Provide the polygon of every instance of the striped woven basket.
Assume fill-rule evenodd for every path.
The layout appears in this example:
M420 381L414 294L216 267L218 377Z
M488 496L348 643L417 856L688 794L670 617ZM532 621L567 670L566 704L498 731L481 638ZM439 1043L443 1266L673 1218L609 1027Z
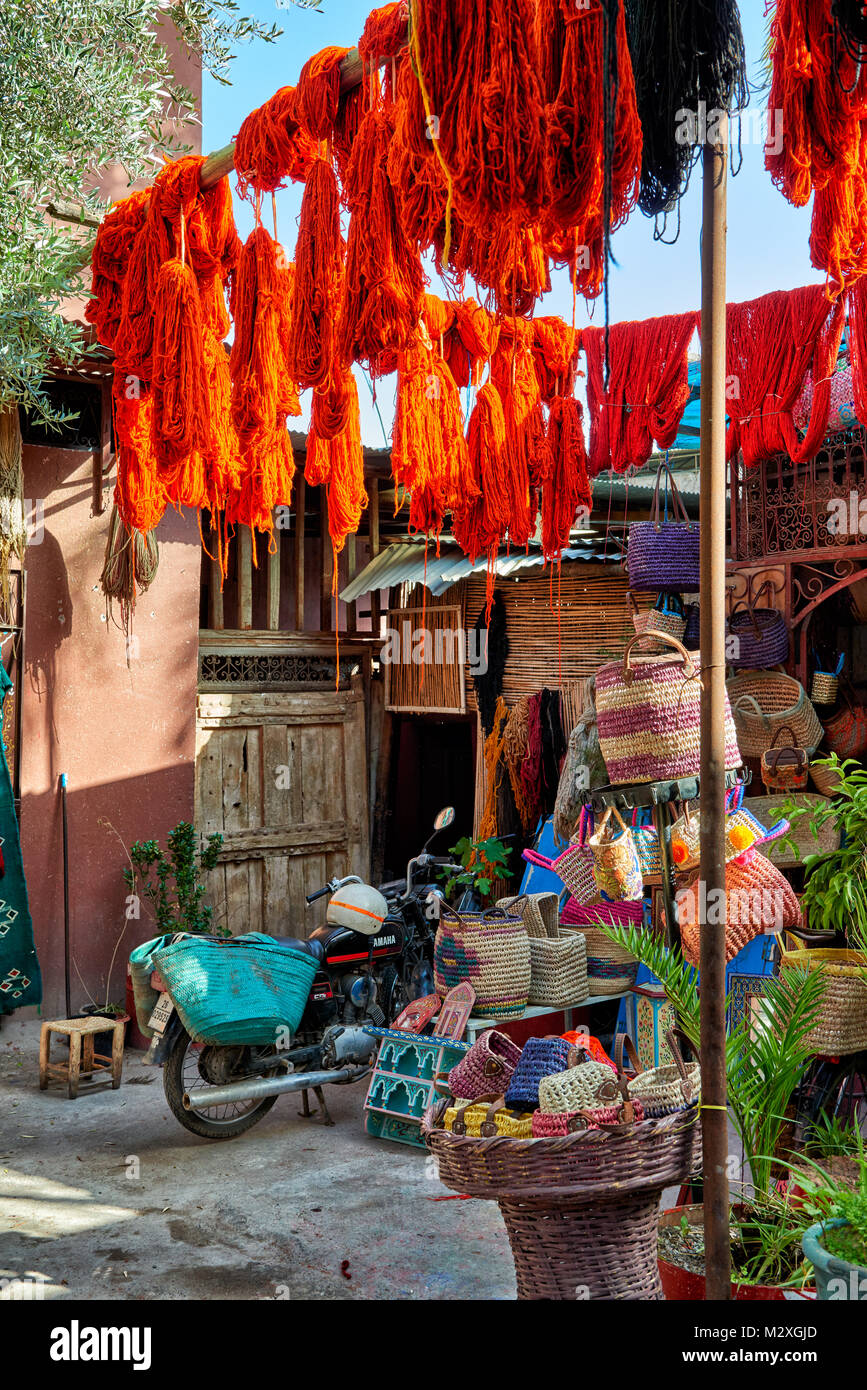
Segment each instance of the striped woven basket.
M857 951L826 948L814 949L784 950L781 957L781 970L807 973L821 969L826 983L819 1019L807 1036L806 1043L813 1052L829 1056L849 1055L867 1048L867 955Z
M499 904L506 910L522 903L523 918L529 940L531 975L528 1003L532 1006L566 1007L583 1002L589 995L585 943L582 937L561 929L559 923L559 899L555 893L540 893L518 898L501 899Z
M728 862L725 869L725 956L727 963L759 934L774 934L800 924L802 919L798 901L790 884L777 867L758 851ZM697 876L677 892L676 909L681 937L682 954L688 963L698 968L702 920L706 916L701 899L700 882Z
M634 656L635 637L628 643L622 660L604 665L596 674L597 717L600 746L611 784L623 784L697 776L700 765L700 716L701 684L696 655L665 634L654 634L659 636L670 653L663 656ZM725 713L725 768L738 768L742 761L727 699Z
M476 995L473 1013L476 1017L502 1019L520 1016L527 1007L531 976L529 940L520 911L507 912L498 906L479 913L459 912L442 902L434 953L435 990L442 998L453 987L465 980L472 984Z
M636 983L639 962L635 957L614 942L599 928L587 925L563 924L563 930L582 934L585 940L588 984L591 997L618 995L624 993Z

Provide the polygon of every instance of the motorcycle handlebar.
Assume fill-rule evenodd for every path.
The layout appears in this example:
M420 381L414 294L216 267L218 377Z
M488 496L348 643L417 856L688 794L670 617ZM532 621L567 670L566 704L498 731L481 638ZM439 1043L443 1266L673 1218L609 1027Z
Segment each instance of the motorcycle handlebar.
M326 886L314 893L306 896L306 903L309 905L326 895L331 891L329 886Z

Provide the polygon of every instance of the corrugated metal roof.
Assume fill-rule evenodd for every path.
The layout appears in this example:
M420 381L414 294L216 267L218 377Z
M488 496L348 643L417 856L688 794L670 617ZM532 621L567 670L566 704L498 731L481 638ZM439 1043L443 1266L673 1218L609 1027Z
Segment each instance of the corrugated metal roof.
M439 557L433 542L428 545L427 559L423 542L409 541L391 544L370 562L340 593L339 597L345 602L352 602L369 592L406 583L423 583L434 596L438 596L472 573L484 573L487 568L487 558L479 558L474 565L459 549L441 540ZM588 537L583 541L573 536L573 544L563 552L562 560L620 564L621 550L619 544L610 537L607 552L602 538ZM527 552L502 553L495 563L495 573L500 577L506 577L522 570L543 566L541 549L531 549Z

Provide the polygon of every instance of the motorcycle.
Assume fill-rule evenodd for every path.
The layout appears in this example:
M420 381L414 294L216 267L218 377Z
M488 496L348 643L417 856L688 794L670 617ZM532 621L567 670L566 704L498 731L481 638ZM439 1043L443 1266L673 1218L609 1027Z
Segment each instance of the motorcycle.
M167 987L155 971L151 981L161 996L150 1018L153 1037L146 1061L163 1067L164 1093L174 1117L190 1132L209 1139L233 1139L260 1122L282 1093L302 1091L302 1116L311 1117L309 1090L314 1092L323 1124L333 1124L321 1087L327 1084L350 1085L369 1075L377 1042L365 1029L393 1021L410 1001L433 992L433 951L443 889L435 881L435 870L443 865L456 868L449 857L433 856L428 850L435 836L454 821L454 808L446 807L435 818L433 832L420 854L409 861L405 877L373 888L356 875L335 878L305 898L308 905L330 894L326 925L313 931L308 938L273 937L284 949L313 955L318 966L297 1031L266 1046L246 1045L218 1046L193 1042L182 1023Z

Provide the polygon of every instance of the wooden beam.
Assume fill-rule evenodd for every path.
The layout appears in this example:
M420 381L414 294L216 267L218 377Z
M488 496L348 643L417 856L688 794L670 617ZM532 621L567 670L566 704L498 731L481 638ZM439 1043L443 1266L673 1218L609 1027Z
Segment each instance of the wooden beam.
M222 631L225 625L224 616L224 603L222 585L222 577L219 564L215 558L209 562L209 621L212 629Z
M200 184L203 189L211 188L234 169L235 143L230 143L207 157L201 167L200 176ZM340 65L340 91L344 92L360 85L364 75L364 66L357 49L353 47L346 55Z
M267 559L267 583L268 595L267 618L267 628L271 631L278 631L280 624L281 565L281 530L275 527L269 547Z
M305 530L306 484L303 472L299 469L296 475L294 484L295 494L295 511L294 564L295 592L294 596L295 618L294 627L297 632L303 632L305 628Z

